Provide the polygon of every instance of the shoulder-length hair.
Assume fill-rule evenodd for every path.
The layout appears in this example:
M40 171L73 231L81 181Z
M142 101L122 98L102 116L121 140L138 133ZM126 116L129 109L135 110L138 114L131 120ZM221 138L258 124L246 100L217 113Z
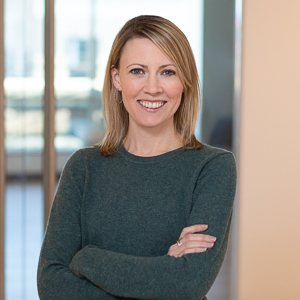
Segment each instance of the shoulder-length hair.
M114 155L122 145L123 140L127 135L129 124L129 116L122 102L122 95L115 87L112 80L111 71L112 67L118 69L123 48L130 39L137 38L147 38L157 45L160 50L174 63L178 71L179 76L183 84L184 90L179 108L174 115L174 125L176 130L181 138L183 149L200 148L202 145L196 138L194 134L200 107L200 83L196 65L193 53L189 43L186 37L178 27L168 20L158 16L142 15L129 20L123 27L117 35L113 43L107 65L102 94L102 104L103 114L107 130L106 136L100 144L102 155Z

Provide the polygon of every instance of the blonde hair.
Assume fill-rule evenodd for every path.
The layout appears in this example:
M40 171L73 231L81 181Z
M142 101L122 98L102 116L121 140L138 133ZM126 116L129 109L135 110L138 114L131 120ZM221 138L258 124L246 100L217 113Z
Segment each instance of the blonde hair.
M168 20L157 16L143 15L129 20L123 27L117 35L113 43L107 65L102 94L102 106L104 118L107 129L106 135L100 144L102 155L114 155L122 145L123 140L127 135L129 124L129 116L122 102L122 95L114 86L111 75L111 70L112 66L118 70L120 59L124 46L130 39L137 38L147 38L157 45L160 50L174 63L178 71L179 76L183 84L184 90L179 108L174 115L174 125L176 130L180 136L182 141L182 147L185 149L200 148L202 145L196 138L194 134L200 107L200 82L193 53L186 37L178 27Z

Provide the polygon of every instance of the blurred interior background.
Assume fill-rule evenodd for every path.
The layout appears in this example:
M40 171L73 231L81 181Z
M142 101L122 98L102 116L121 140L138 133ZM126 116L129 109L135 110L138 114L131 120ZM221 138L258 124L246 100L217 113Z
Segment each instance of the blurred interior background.
M45 145L44 138L45 114L48 113L44 105L45 75L45 25L45 13L46 7L44 1L28 0L4 0L4 46L5 136L6 170L5 218L5 300L24 299L38 299L36 288L36 270L39 252L43 236L44 226L43 154ZM106 132L102 114L101 99L102 87L108 55L114 38L126 21L135 16L143 14L161 15L173 21L187 36L194 52L200 76L203 82L204 2L197 0L186 2L172 0L144 2L142 6L140 1L134 0L125 1L116 0L112 1L90 0L84 2L77 0L62 0L54 2L54 80L55 102L55 171L57 180L68 157L77 149L91 145L101 140ZM226 104L222 98L215 97L216 101L223 103L221 107L226 107L226 117L223 110L212 109L216 119L228 118L232 120L232 107L234 43L234 29L235 13L234 0L228 6L224 6L227 10L227 15L222 17L222 22L226 24L229 38L226 44L227 49L222 50L220 62L227 57L230 76L227 83L222 83L231 91ZM209 127L219 127L206 129L206 140L213 141L209 131L213 132L217 143L226 143L225 147L231 149L231 136L226 142L217 137L222 127L211 121ZM203 133L200 118L196 133L200 140ZM217 39L216 32L206 32L209 40ZM227 131L231 132L232 122L229 121ZM215 64L213 56L208 64ZM209 10L207 14L214 15Z
M208 296L208 300L280 299L284 297L293 300L300 300L300 261L298 257L300 245L295 238L300 236L298 216L300 209L299 171L300 163L298 151L300 144L299 128L300 96L300 47L299 34L295 31L300 25L300 1L292 0L284 3L279 0L188 0L156 0L148 1L126 0L86 0L0 0L1 17L0 32L3 42L0 48L0 105L0 151L0 201L2 210L0 216L0 300L37 300L36 273L39 253L43 237L45 219L47 180L43 156L49 150L45 148L45 120L49 112L45 105L45 67L49 54L44 47L49 23L45 22L46 7L52 3L54 36L51 46L54 50L54 76L55 110L53 114L55 121L53 125L55 159L47 163L53 164L56 182L67 159L74 151L100 141L105 133L101 102L102 87L107 60L114 37L127 20L141 14L159 15L172 21L185 33L193 49L202 85L202 108L196 131L197 136L202 142L234 151L238 161L239 183L230 243L226 258L220 273Z

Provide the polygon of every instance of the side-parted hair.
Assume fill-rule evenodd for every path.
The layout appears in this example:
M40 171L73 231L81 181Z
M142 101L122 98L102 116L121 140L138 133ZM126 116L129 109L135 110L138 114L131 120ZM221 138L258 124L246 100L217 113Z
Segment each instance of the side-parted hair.
M153 42L175 65L184 88L180 105L174 116L174 125L176 130L181 137L183 149L200 148L202 145L196 138L194 134L200 107L200 82L193 53L189 43L186 37L178 27L168 20L158 16L142 15L129 20L123 27L117 35L113 43L107 65L102 94L102 106L104 118L107 129L106 135L100 145L102 154L107 156L116 154L128 132L129 122L129 116L122 102L122 95L115 87L112 80L111 72L112 66L118 70L123 48L128 41L134 38L147 38Z

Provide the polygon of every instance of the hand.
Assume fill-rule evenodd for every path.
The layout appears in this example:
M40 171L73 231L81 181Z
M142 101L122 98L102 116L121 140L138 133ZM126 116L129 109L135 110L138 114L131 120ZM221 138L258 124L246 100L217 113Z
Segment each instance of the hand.
M207 231L208 225L194 225L189 227L185 227L182 231L177 243L173 245L169 248L168 255L176 257L180 257L186 254L190 253L194 253L205 252L208 248L212 248L214 245L215 240L216 242L216 237L204 234L199 234L199 232Z

